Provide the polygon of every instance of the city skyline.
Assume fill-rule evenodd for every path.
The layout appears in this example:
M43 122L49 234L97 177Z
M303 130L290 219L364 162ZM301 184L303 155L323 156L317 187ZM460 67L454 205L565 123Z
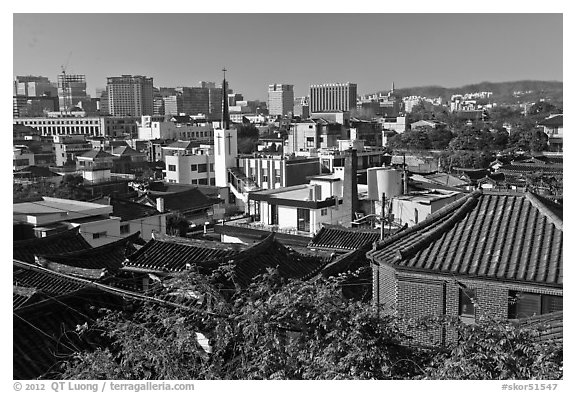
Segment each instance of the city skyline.
M397 88L434 85L454 87L486 81L495 82L523 80L563 80L562 49L563 14L14 14L13 75L41 75L55 81L64 64L68 73L86 75L88 93L94 96L95 90L105 86L107 77L128 74L153 77L155 87L197 86L199 81L222 81L222 67L228 68L227 77L232 89L250 99L266 100L268 84L278 83L294 85L295 97L307 95L311 84L356 82L359 95L389 89L393 81Z

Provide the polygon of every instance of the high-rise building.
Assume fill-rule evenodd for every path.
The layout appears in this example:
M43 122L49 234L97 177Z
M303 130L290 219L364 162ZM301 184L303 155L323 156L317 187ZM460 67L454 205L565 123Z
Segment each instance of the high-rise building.
M301 119L305 119L309 118L310 114L309 105L309 101L308 97L298 97L294 99L294 113L293 111L294 116L297 116L301 118Z
M84 100L88 100L89 98L86 93L86 80L85 75L75 74L67 74L63 73L58 76L58 93L60 110L65 112L69 111L80 102Z
M357 84L346 82L348 83L335 83L315 85L311 85L310 90L310 113L321 112L348 111L356 108L357 96Z
M268 104L269 114L273 116L285 116L294 111L294 94L293 85L285 84L270 84L268 88Z
M36 97L47 96L54 97L57 95L57 91L48 78L41 76L17 76L14 82L14 87L13 96L19 96Z
M107 77L107 92L109 113L114 116L140 116L153 114L153 78L139 75L123 75L119 77Z
M201 114L208 115L210 107L209 104L209 88L201 87L179 87L175 90L180 93L181 101L181 112L190 115L196 115Z

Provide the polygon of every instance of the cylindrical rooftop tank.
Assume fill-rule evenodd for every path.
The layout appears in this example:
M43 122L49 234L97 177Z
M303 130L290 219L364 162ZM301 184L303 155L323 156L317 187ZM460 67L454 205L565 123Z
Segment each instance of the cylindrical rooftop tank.
M375 168L369 168L367 172L368 194L369 199L374 200L380 200L383 192L385 194L387 199L397 196L402 194L402 170L379 167Z

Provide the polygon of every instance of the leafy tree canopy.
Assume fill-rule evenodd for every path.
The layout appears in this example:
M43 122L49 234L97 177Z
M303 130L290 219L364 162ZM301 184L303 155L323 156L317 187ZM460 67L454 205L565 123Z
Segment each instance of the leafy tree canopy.
M216 284L219 275L229 277L230 272L223 270L206 279L189 272L162 290L173 293L176 287L181 293L200 294L196 303L205 305L210 312L173 309L147 304L132 312L109 312L91 328L84 328L84 333L100 331L109 343L94 351L78 353L73 359L65 363L60 377L66 379L410 379L423 378L446 379L489 379L562 378L562 351L560 346L537 342L533 328L520 328L504 321L481 322L472 326L463 325L457 321L450 322L460 338L447 348L423 349L406 345L406 322L397 317L382 315L374 306L344 298L341 289L344 281L340 278L307 282L282 280L275 271L270 271L246 289L237 289L223 297ZM201 332L210 338L211 352L206 354L196 341L196 332ZM447 321L423 321L429 328L437 328Z

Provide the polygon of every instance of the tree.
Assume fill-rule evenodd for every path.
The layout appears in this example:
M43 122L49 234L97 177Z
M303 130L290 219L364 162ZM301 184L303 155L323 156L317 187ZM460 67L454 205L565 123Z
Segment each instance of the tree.
M439 351L424 372L423 377L427 379L464 379L517 380L534 379L538 380L555 379L562 379L563 352L561 343L538 340L539 329L527 326L516 326L511 323L482 316L476 324L464 324L458 320L452 323L454 327L458 340L448 346L447 351Z
M511 148L520 149L526 151L533 151L538 152L546 150L548 146L548 137L542 130L536 129L527 130L517 129L512 132L509 138L509 143Z
M175 236L185 237L190 224L188 220L180 213L172 213L166 217L166 229L168 234Z
M417 374L418 351L401 344L400 326L393 317L381 317L371 305L345 299L340 293L338 279L315 282L283 281L275 271L270 271L247 289L239 290L227 301L209 283L216 275L207 280L191 275L181 278L178 287L185 292L203 293L210 301L210 313L161 308L146 304L133 314L122 312L107 313L92 329L84 329L83 335L96 330L103 331L110 343L92 352L78 353L73 359L65 363L61 377L67 379L387 379L396 378L410 378ZM207 355L196 342L196 334L199 330L210 337L211 354Z
M182 294L192 309L172 308L146 303L134 312L106 312L93 327L80 327L81 334L98 333L107 341L94 351L78 353L64 364L59 379L404 379L426 378L447 379L515 379L519 378L558 379L562 378L562 351L558 345L537 342L534 328L516 326L501 320L480 320L477 325L465 325L458 321L451 321L459 339L445 348L421 349L403 344L409 339L401 330L411 326L397 316L384 316L372 305L346 299L341 295L345 277L326 279L309 282L283 280L276 271L270 270L247 288L221 291L223 279L235 281L230 269L223 268L206 277L189 271L156 291L156 296ZM206 353L195 340L198 331L210 338L211 353ZM446 321L423 320L424 327L435 328Z
M409 130L391 137L388 141L388 147L395 149L422 150L426 150L430 149L431 145L427 132L423 130L415 129L417 130Z

